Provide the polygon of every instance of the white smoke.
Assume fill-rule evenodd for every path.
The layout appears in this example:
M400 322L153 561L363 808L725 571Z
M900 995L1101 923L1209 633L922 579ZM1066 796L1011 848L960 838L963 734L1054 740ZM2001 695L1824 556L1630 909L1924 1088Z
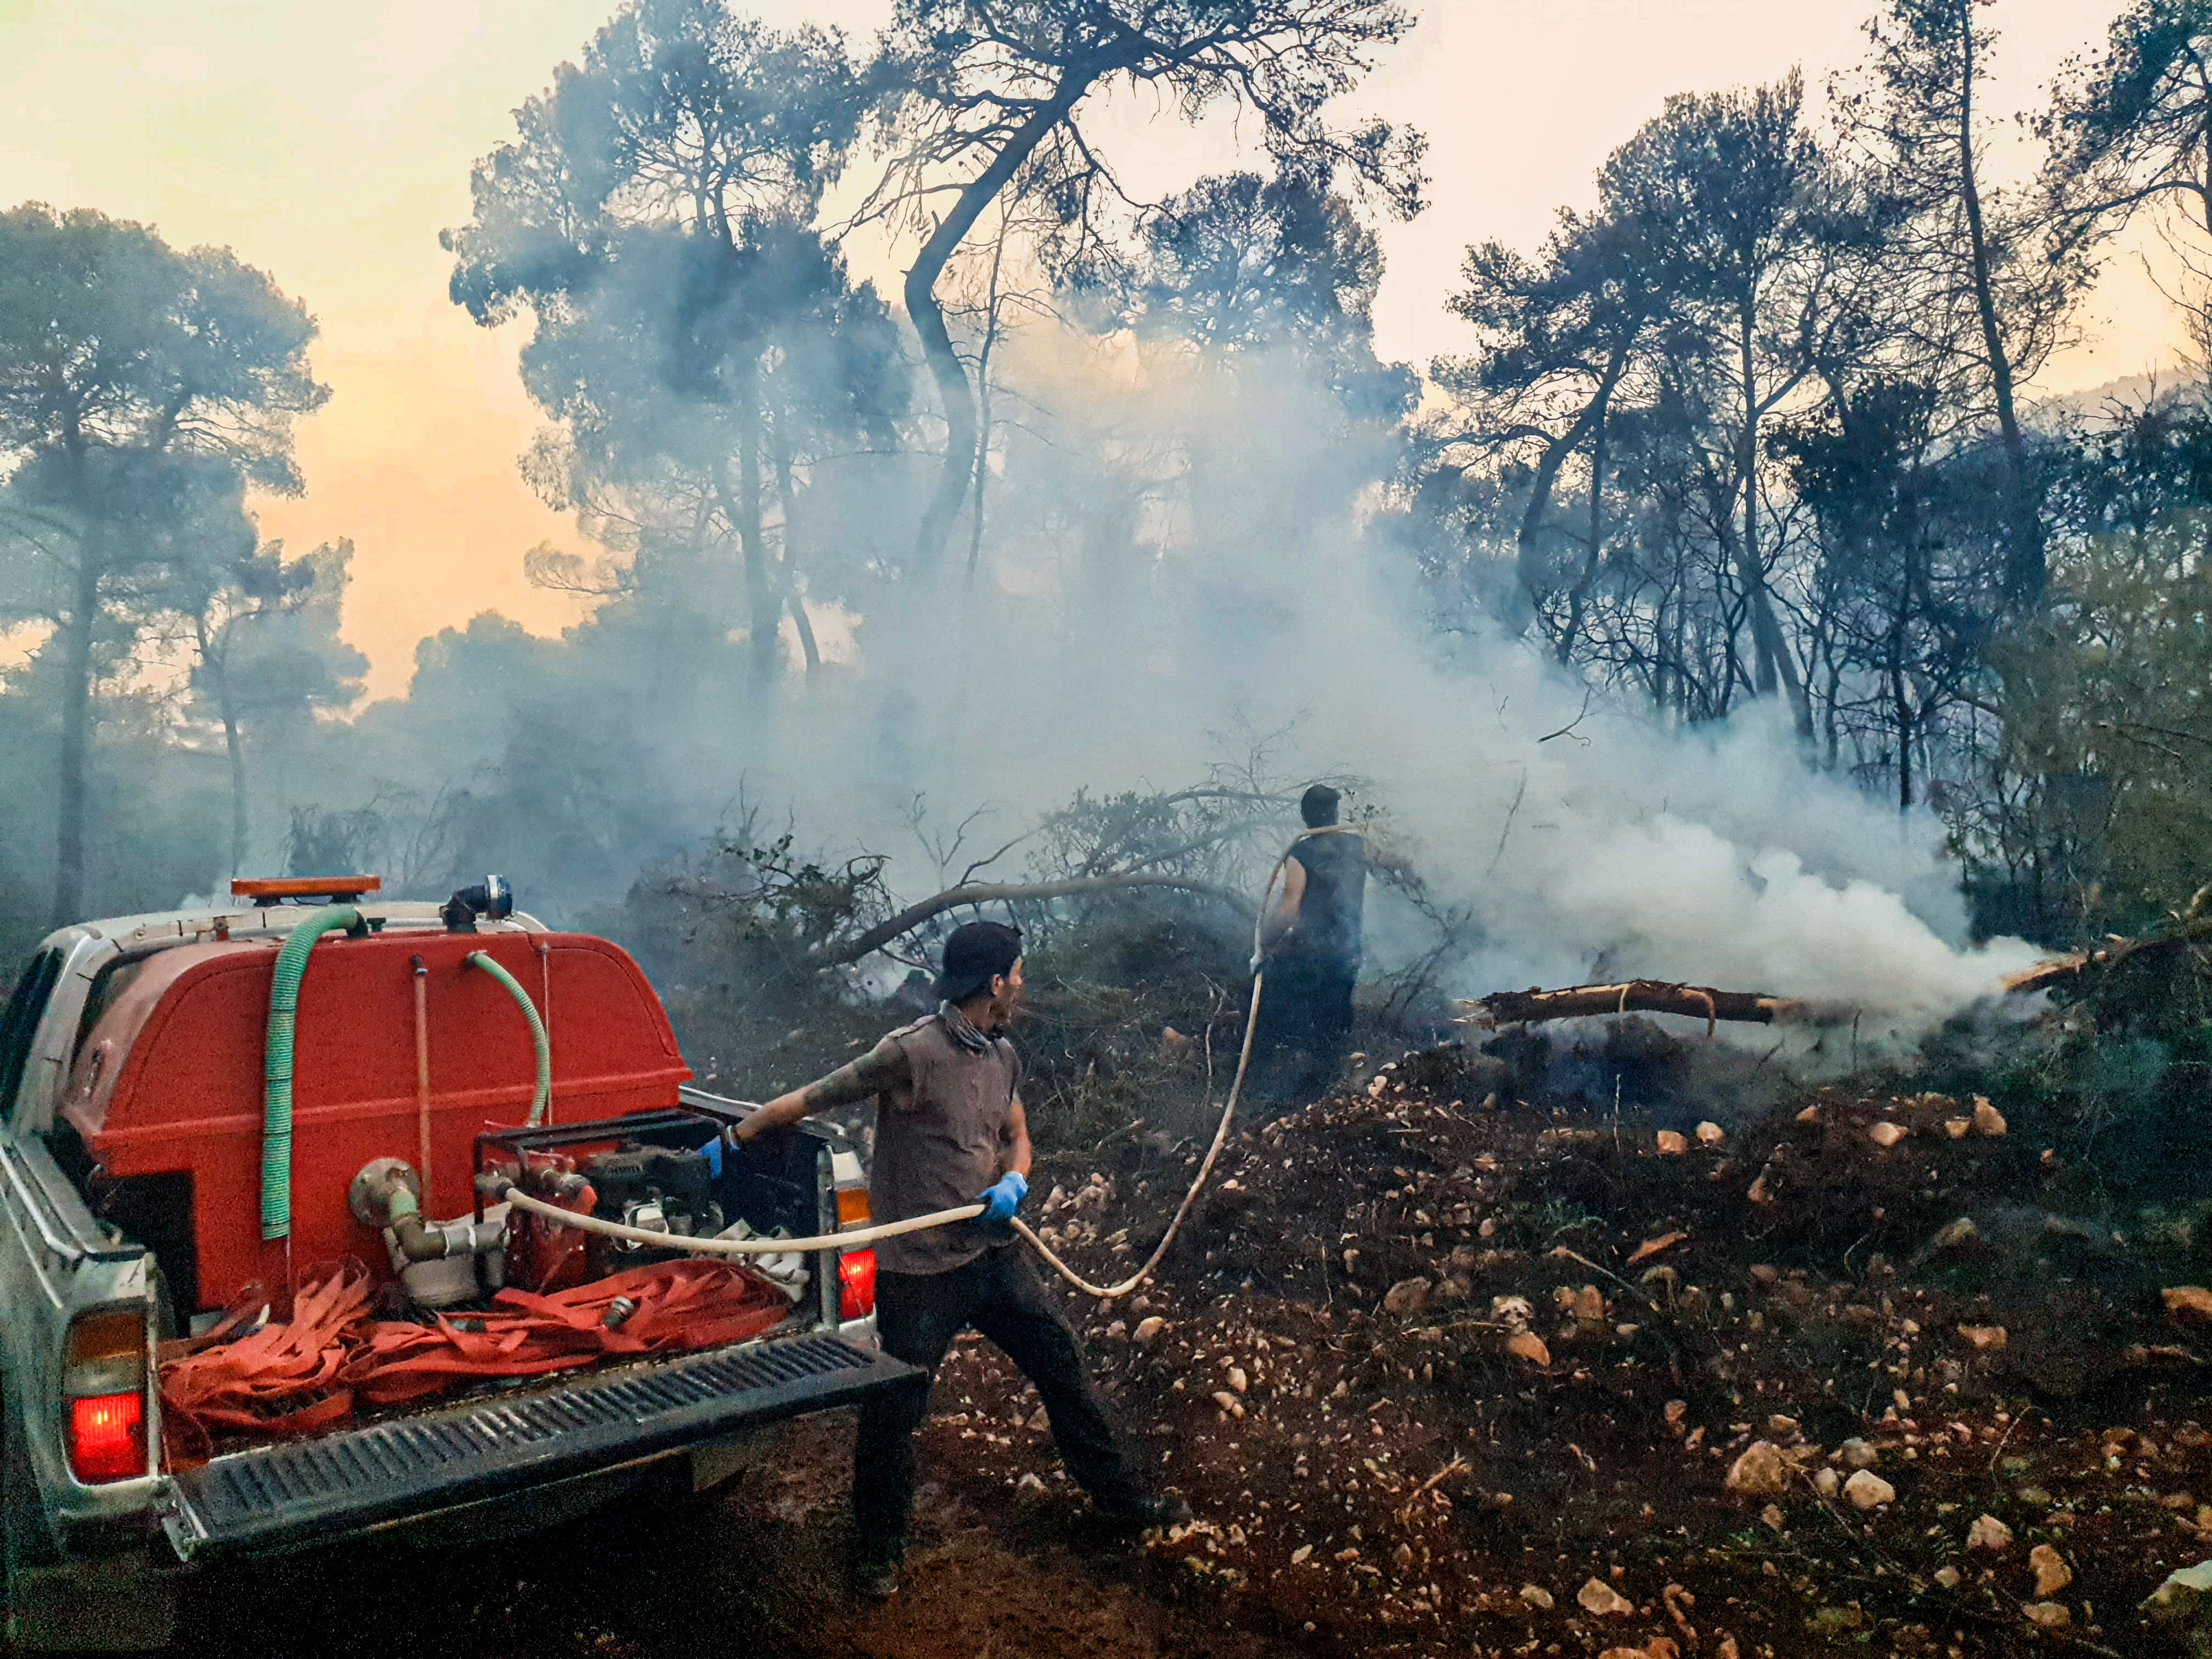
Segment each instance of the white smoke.
M1099 453L1127 429L1199 433L1234 458L1200 511L1176 495L1196 477L1174 457L1125 456L1066 484L1079 510L1127 515L1126 489L1144 496L1133 544L1083 547L1084 520L1059 536L1004 526L973 591L947 581L926 602L908 588L862 611L857 672L834 689L792 700L770 744L749 747L744 767L754 788L799 802L804 829L834 842L893 850L890 878L902 893L927 892L939 872L899 849L898 815L918 792L951 817L989 802L1002 830L1064 802L1073 791L1164 788L1189 781L1257 734L1283 733L1272 763L1281 775L1356 775L1439 897L1472 908L1483 933L1454 994L1644 975L1855 1005L1916 1027L1960 1010L2037 954L2017 939L1974 948L1940 824L1925 809L1908 814L1803 763L1783 710L1753 702L1725 726L1671 731L1637 708L1610 706L1522 640L1461 638L1448 659L1408 583L1350 521L1302 516L1328 492L1339 459L1311 432L1326 429L1296 382L1246 377L1236 391L1182 381L1132 389L1125 364L1089 383L1060 356L1054 363L1064 447ZM1419 941L1393 927L1386 903L1370 927L1370 953L1382 959ZM1193 520L1235 527L1194 545Z

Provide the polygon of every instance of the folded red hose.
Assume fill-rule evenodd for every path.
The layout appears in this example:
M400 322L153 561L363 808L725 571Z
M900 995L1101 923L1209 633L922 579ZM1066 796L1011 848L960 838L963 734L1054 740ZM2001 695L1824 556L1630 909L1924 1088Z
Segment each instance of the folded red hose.
M434 1326L372 1320L366 1276L346 1268L301 1291L291 1322L164 1361L161 1371L165 1444L172 1467L186 1467L211 1455L216 1438L264 1438L319 1432L349 1419L356 1404L387 1405L423 1399L484 1378L536 1376L587 1366L605 1358L707 1349L750 1340L781 1322L790 1309L781 1292L744 1269L720 1261L680 1259L635 1267L589 1284L543 1295L504 1290L489 1314L438 1317ZM611 1328L607 1313L619 1297L633 1306Z

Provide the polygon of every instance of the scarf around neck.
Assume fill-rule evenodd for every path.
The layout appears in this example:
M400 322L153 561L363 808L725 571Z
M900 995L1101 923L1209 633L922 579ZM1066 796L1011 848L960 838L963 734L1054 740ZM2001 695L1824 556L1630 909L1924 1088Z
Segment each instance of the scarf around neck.
M990 1052L993 1038L971 1022L957 1006L949 1001L942 1001L938 1012L948 1033L959 1047L970 1053L981 1054Z

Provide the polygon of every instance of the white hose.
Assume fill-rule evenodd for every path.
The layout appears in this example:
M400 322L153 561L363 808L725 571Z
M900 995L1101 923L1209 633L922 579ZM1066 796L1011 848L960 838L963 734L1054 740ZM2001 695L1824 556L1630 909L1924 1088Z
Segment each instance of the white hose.
M1214 1135L1194 1181L1180 1203L1164 1237L1143 1265L1130 1278L1109 1286L1095 1285L1084 1279L1056 1255L1026 1224L1015 1218L1011 1225L1062 1279L1074 1288L1099 1299L1114 1299L1132 1293L1149 1279L1170 1248L1212 1171L1226 1140L1246 1078L1255 1044L1263 981L1264 933L1268 907L1296 846L1304 840L1322 836L1358 833L1344 827L1309 828L1281 856L1272 871L1260 903L1254 939L1254 983L1237 1067Z
M515 1206L559 1224L629 1243L698 1255L737 1255L794 1254L823 1249L861 1248L882 1239L965 1221L982 1215L985 1206L979 1203L843 1233L799 1238L696 1238L611 1222L549 1204L511 1187L505 1196Z
M748 1255L863 1248L880 1240L971 1220L983 1214L986 1206L979 1203L836 1234L801 1238L691 1238L608 1222L558 1207L511 1188L506 1196L516 1206L560 1224L630 1243L663 1249L679 1249L694 1255ZM1176 1237L1224 1146L1253 1054L1265 971L1256 969L1237 1067L1211 1145L1159 1243L1134 1275L1108 1287L1091 1284L1070 1267L1019 1218L1011 1220L1012 1229L1071 1286L1098 1299L1114 1299L1130 1294L1150 1279ZM1254 962L1261 960L1267 907L1291 855L1287 849L1273 869L1262 896L1255 930ZM1309 830L1299 841L1322 835L1358 833L1330 825Z

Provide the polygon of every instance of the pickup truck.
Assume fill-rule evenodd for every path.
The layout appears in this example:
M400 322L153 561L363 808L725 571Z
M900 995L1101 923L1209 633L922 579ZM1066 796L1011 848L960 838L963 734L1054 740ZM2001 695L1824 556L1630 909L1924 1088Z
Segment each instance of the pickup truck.
M425 1403L356 1413L314 1436L218 1443L184 1458L164 1439L162 1358L270 1278L265 1210L264 1025L280 945L315 911L298 897L349 904L349 926L321 937L307 953L287 1075L290 1174L285 1253L300 1266L350 1258L382 1279L382 1316L418 1322L397 1244L346 1206L356 1170L423 1162L421 1212L465 1240L486 1229L481 1161L514 1148L532 1103L533 1031L549 1125L536 1158L573 1170L580 1143L595 1140L629 1176L674 1160L752 1109L691 1086L659 1001L629 957L607 941L556 932L495 904L377 902L373 878L235 885L233 905L85 922L50 934L17 978L0 1023L0 1486L9 1635L21 1649L145 1649L170 1640L179 1576L203 1563L332 1546L372 1533L477 1538L554 1523L627 1491L708 1485L744 1465L746 1443L764 1424L927 1382L874 1345L872 1253L824 1250L786 1270L789 1313L763 1337L717 1349L610 1360L546 1377L489 1379ZM811 1121L714 1168L715 1224L734 1212L758 1232L823 1236L866 1224L860 1158L834 1130ZM689 1231L657 1190L635 1193L611 1218ZM488 1250L475 1264L487 1306L501 1275L527 1273L526 1252ZM466 972L488 956L507 973Z

